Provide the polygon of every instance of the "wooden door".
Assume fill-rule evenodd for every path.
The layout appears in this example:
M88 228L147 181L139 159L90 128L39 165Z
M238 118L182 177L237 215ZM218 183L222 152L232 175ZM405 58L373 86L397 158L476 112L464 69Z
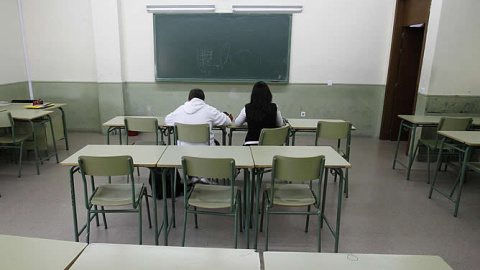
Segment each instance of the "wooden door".
M394 99L392 111L392 117L390 129L390 140L396 140L398 135L400 120L397 116L403 114L413 114L417 91L417 82L419 78L419 74L420 62L423 49L423 38L425 27L403 27L400 53L399 58L399 63L396 83L395 81ZM407 137L407 134L403 132L401 139L406 141Z

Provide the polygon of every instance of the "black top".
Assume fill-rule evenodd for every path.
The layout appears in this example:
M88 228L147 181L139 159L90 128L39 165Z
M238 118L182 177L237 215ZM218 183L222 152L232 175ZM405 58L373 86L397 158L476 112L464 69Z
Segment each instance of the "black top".
M270 103L268 107L262 111L254 110L253 106L250 103L245 105L246 120L248 124L248 131L246 136L245 141L259 141L261 130L264 128L276 128L277 106L275 103Z

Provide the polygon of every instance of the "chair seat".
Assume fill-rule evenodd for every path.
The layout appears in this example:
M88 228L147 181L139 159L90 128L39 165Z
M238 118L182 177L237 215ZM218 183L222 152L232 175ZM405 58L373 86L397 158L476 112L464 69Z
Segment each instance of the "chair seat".
M0 136L0 144L12 144L13 142L11 134L5 134L7 135ZM18 143L22 141L24 141L32 136L31 134L17 134L16 133L15 138L16 143Z
M120 206L132 204L132 195L131 184L110 184L106 185L103 185L97 188L97 191L93 197L91 201L92 204L102 206ZM135 184L135 202L138 202L140 194L144 185L142 184Z
M312 192L307 184L275 184L274 189L274 193L275 195L272 202L276 205L285 206L306 206L311 205L315 203L315 198L312 193ZM266 187L267 191L270 193L271 184L267 184Z
M421 143L432 150L436 150L440 145L440 143L439 141L437 146L437 140L422 140L422 139L417 142ZM453 148L445 144L444 143L443 149L445 150L449 150L453 149Z
M196 184L189 199L189 204L197 207L214 209L221 208L229 208L231 204L231 186L226 186L208 185ZM239 188L234 187L234 205L235 203L236 195Z

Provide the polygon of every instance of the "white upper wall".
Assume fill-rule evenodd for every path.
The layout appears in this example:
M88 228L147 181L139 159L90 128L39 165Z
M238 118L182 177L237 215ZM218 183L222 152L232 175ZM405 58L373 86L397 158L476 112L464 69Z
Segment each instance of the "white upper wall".
M386 84L386 78L394 14L395 0L364 0L360 1L344 0L298 0L235 1L215 0L209 1L172 0L160 2L162 4L216 4L218 12L230 12L232 4L299 4L304 6L304 12L293 15L290 73L290 83L326 83L329 79L336 83L375 84ZM128 81L139 81L154 82L153 18L152 14L146 12L146 4L159 4L158 0L120 0L120 22L123 80Z
M23 49L23 44L20 25L19 15L16 0L0 0L0 31L1 35L0 48L0 84L14 83L15 82L27 81L27 79Z
M480 65L480 16L477 15L480 8L480 1L476 0L443 0L439 26L432 67L428 94L435 95L480 95L480 81L479 77Z
M95 58L95 52L93 38L92 13L89 1L67 0L22 0L23 12L28 52L31 69L32 81L97 81Z

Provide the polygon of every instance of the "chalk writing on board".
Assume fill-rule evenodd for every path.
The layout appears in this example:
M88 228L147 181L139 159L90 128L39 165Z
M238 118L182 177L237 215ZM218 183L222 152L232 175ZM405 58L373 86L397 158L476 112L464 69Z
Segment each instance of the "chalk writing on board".
M199 69L202 74L208 75L217 70L223 70L227 64L231 61L230 52L230 43L225 43L220 53L216 55L213 49L202 48L197 50L197 65Z

